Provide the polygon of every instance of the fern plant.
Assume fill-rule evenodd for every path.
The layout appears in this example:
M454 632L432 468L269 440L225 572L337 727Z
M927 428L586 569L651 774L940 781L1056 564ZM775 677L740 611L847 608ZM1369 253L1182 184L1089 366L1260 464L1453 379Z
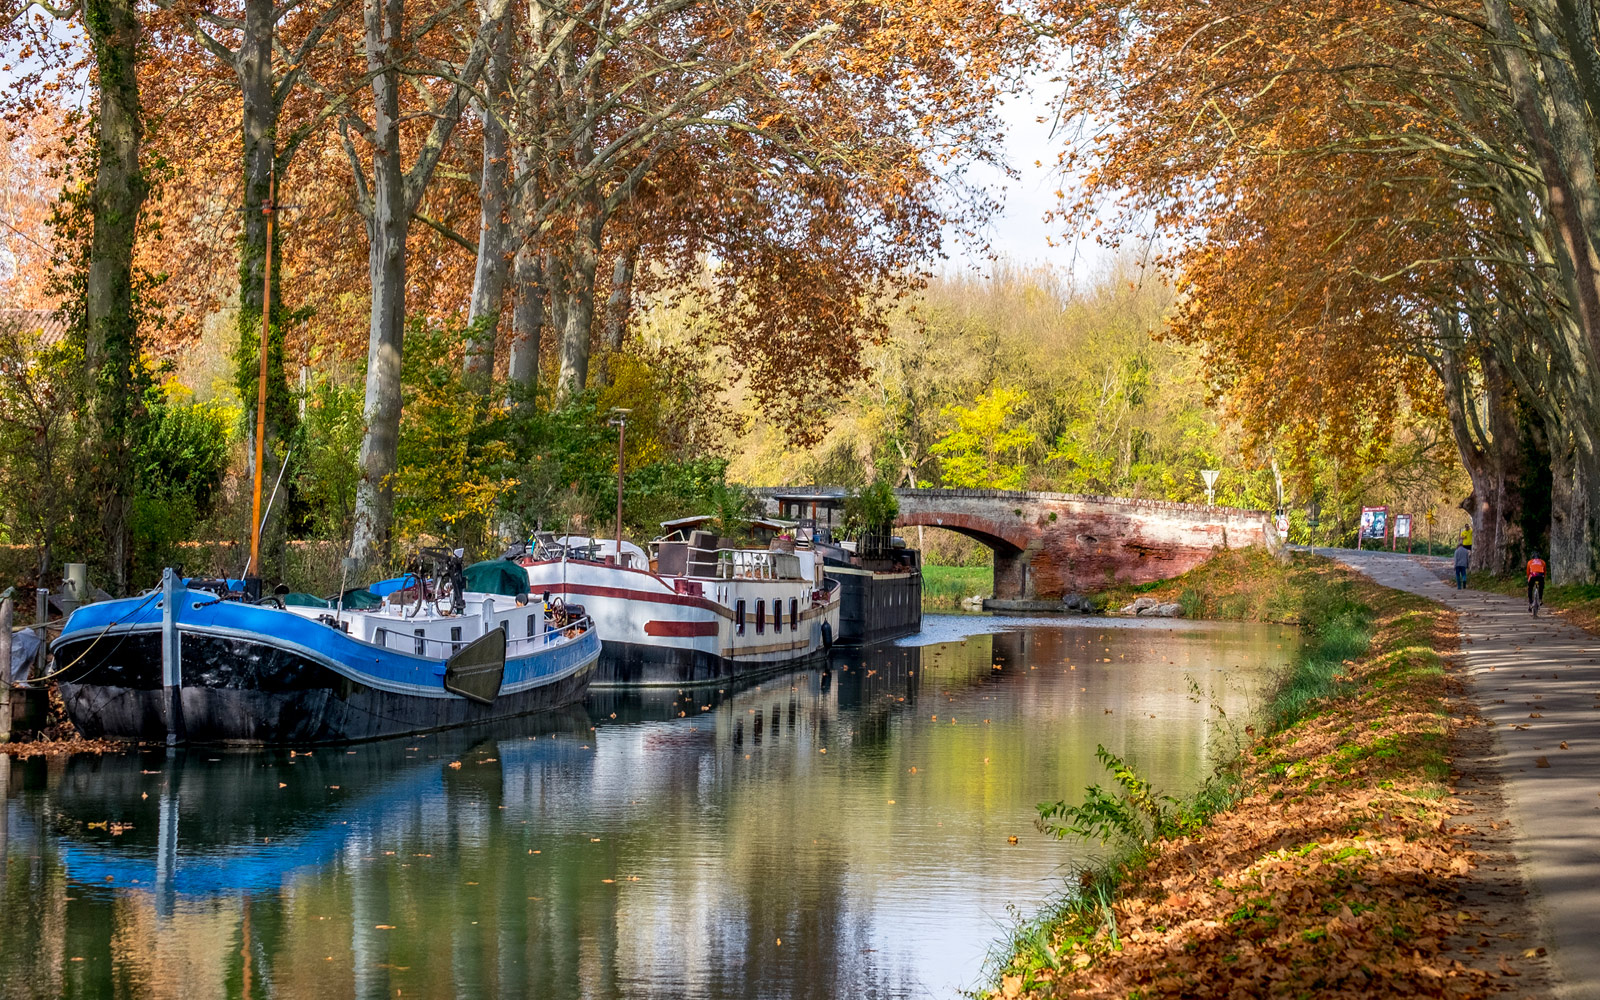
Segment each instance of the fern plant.
M1104 844L1119 842L1140 846L1158 838L1191 829L1199 822L1177 799L1157 792L1149 781L1138 774L1133 766L1101 745L1097 746L1096 757L1111 774L1115 786L1110 792L1098 784L1087 786L1082 804L1070 805L1064 801L1040 803L1037 825L1042 831L1060 840L1070 835L1097 840Z

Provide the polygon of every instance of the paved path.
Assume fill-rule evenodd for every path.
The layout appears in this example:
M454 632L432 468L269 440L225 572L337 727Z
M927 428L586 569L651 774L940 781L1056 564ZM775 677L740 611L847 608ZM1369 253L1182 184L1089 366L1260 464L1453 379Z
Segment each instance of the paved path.
M1558 995L1569 999L1600 997L1600 639L1558 617L1531 618L1524 600L1473 590L1458 591L1445 578L1451 575L1449 560L1340 549L1317 549L1321 553L1356 568L1379 583L1432 598L1459 612L1464 667L1484 717L1493 721L1496 738L1492 763L1504 777L1518 853L1534 895L1534 906L1543 926L1539 938L1549 944L1559 983Z

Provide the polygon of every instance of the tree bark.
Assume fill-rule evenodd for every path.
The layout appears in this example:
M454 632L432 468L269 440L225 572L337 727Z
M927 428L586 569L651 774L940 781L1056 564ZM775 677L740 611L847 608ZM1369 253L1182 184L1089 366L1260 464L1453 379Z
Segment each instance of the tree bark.
M515 300L508 366L508 377L515 385L529 389L537 385L545 301L539 254L531 243L525 243L516 253L514 263Z
M360 453L361 476L357 486L356 515L351 554L364 569L387 554L393 511L393 475L396 470L401 400L401 363L404 327L405 244L409 218L404 195L404 179L398 130L399 106L398 96L399 74L390 59L390 46L401 30L403 0L365 0L364 11L368 71L374 74L371 85L374 108L371 203L366 220L371 290L369 345L363 416L366 427Z
M135 370L141 349L133 293L133 250L139 216L149 188L141 166L143 123L135 63L140 27L132 0L85 0L85 25L96 62L98 81L96 166L91 200L92 228L86 291L86 360L95 384L94 423L105 454L98 467L104 477L103 526L108 545L112 587L119 595L128 592L129 526L132 499L131 426L139 404Z
M638 244L630 241L618 255L614 265L610 293L606 305L603 343L605 350L615 353L622 348L632 307L632 289L638 253Z
M475 102L483 129L480 185L480 223L476 267L469 309L469 322L473 325L466 348L464 374L486 380L493 373L500 314L503 308L507 268L507 219L510 170L507 133L498 105L508 77L510 25L502 21L494 36L484 82L487 103ZM486 21L490 16L488 9L480 4L481 15Z
M1452 433L1472 485L1472 493L1461 505L1470 518L1474 534L1472 568L1498 574L1506 571L1512 549L1520 543L1521 496L1518 486L1522 464L1514 398L1509 380L1492 356L1482 357L1483 379L1481 407L1456 354L1447 350L1438 371L1445 385L1446 404ZM1485 419L1480 423L1478 414L1481 410Z
M564 401L586 389L592 346L596 275L598 266L603 218L597 211L592 211L580 222L573 242L571 271L567 277L565 324L562 335L557 387L557 400Z

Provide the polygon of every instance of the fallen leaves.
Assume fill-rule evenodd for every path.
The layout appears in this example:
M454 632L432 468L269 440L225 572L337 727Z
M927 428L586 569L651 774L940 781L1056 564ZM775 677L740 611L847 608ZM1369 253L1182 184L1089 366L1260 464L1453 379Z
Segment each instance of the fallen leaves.
M1291 996L1346 998L1386 996L1479 997L1518 970L1466 952L1451 940L1481 918L1454 900L1455 886L1471 874L1477 858L1460 839L1467 831L1446 821L1461 808L1435 776L1443 772L1453 725L1443 706L1447 681L1432 650L1451 648L1454 618L1437 606L1357 580L1363 598L1381 613L1370 655L1344 668L1355 682L1347 693L1282 734L1259 736L1246 755L1245 797L1195 833L1156 842L1107 909L1054 924L1046 949L1023 951L996 983L999 997L1200 998Z

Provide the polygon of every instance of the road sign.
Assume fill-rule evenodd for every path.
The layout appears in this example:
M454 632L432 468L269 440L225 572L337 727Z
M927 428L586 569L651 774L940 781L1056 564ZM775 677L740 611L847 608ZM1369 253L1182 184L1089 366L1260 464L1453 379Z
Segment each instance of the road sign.
M1215 485L1220 475L1220 470L1201 470L1201 475L1205 483L1207 494L1207 505L1214 505L1215 489Z

